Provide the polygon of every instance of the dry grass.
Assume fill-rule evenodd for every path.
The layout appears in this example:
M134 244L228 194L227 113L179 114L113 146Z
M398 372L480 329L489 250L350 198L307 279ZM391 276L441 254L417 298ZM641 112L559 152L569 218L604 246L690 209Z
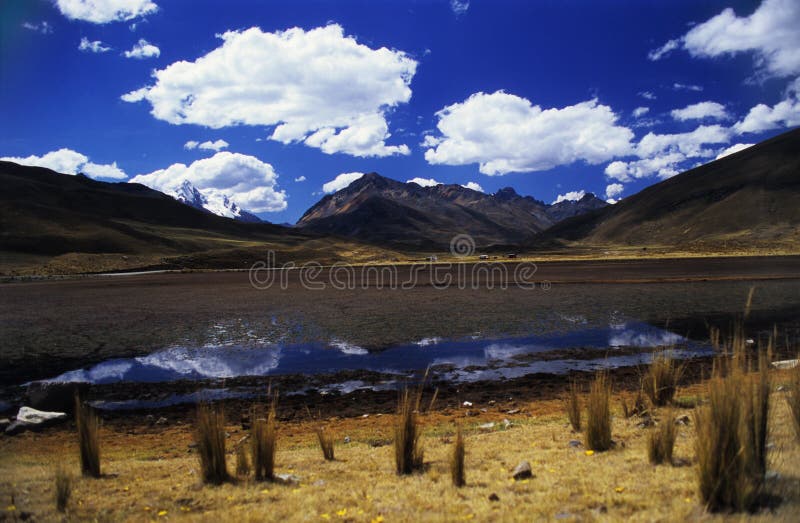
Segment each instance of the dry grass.
M315 430L317 435L318 440L323 456L326 461L335 461L334 444L334 436L322 426L318 426Z
M790 392L786 397L786 401L792 416L793 423L798 442L800 442L800 363L793 368L789 370L789 384Z
M55 481L55 495L56 507L58 512L65 512L67 506L72 493L72 478L60 464L56 469L54 481Z
M673 454L674 446L677 435L677 429L675 424L673 411L670 410L664 417L660 425L656 428L650 431L648 439L648 458L650 463L656 465L666 463L671 464L673 459Z
M80 400L76 394L75 399L75 418L80 458L81 470L84 476L99 478L101 474L100 463L99 420L93 409Z
M674 397L683 370L682 366L677 364L675 360L669 352L665 351L654 355L651 363L642 381L642 388L654 406L664 406L671 402Z
M611 386L607 372L598 372L590 387L586 403L587 411L587 419L585 437L585 442L588 449L595 451L604 451L610 449L612 444L611 431L611 419L610 408Z
M419 404L421 399L421 390L413 393L406 387L401 391L398 403L398 410L395 431L394 445L395 453L395 466L397 474L401 475L410 474L423 468L423 451L420 444L420 433L417 420Z
M454 486L458 487L462 487L466 485L465 466L465 448L463 434L461 426L459 425L456 431L456 438L453 447L453 451L451 456L450 465L451 476Z
M248 477L250 473L251 469L247 452L247 450L244 444L240 444L236 450L236 473L238 477Z
M581 407L579 397L579 387L576 380L572 380L569 387L568 396L565 402L565 407L570 424L575 432L581 432Z
M210 405L206 403L199 403L197 411L196 440L203 481L212 484L220 484L228 479L225 444L225 424L224 413L221 407Z
M274 478L275 458L277 446L277 418L276 414L277 396L273 396L266 417L256 417L255 408L252 416L253 420L251 431L251 446L253 467L255 471L255 479L259 481L267 480L271 482Z

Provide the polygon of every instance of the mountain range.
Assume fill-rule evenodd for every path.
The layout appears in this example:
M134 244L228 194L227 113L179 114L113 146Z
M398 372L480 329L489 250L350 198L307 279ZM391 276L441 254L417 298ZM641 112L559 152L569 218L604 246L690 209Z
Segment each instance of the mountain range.
M298 228L323 234L330 234L352 238L367 242L409 249L446 249L454 235L469 234L478 246L488 248L529 243L539 233L566 218L608 206L605 202L589 193L577 201L566 200L551 206L529 196L521 196L508 186L494 194L486 194L458 185L439 185L424 187L412 182L404 183L381 176L376 173L368 173L341 190L324 197L304 214L297 223Z
M255 223L263 221L253 214L240 208L229 196L210 190L202 191L197 188L188 180L183 180L182 183L172 190L164 192L179 201L192 207L202 210L210 212L219 216L230 218L246 222Z

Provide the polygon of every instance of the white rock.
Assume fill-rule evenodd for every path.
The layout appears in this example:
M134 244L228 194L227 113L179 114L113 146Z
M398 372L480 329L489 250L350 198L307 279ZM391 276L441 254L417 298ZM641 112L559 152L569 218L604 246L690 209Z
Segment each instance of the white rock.
M772 362L772 366L777 369L786 370L795 368L800 360L796 359L790 360L784 360L780 361Z
M5 428L6 434L12 435L27 430L36 430L52 424L66 419L68 414L61 412L53 412L41 411L25 406L20 408L15 421Z
M464 401L462 405L465 407L472 407L473 405L473 403L468 401Z

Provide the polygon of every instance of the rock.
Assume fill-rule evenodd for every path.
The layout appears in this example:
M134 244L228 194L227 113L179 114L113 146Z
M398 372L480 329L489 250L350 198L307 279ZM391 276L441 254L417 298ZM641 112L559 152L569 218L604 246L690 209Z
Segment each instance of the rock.
M748 345L752 345L756 342L753 339L749 338L744 342Z
M776 389L777 392L784 392L788 390L788 388L784 385L779 385Z
M49 412L37 410L26 406L22 406L19 411L14 422L13 422L5 429L5 433L11 435L17 434L26 430L38 430L51 425L56 424L67 419L67 414L63 412Z
M507 419L503 419L502 423L504 428L505 429L509 429L512 425L512 423Z
M513 469L512 474L513 478L518 481L524 479L530 478L533 476L531 466L528 461L522 461Z
M772 362L772 366L777 369L786 370L795 368L800 360L796 359L786 360Z
M647 428L655 425L654 421L653 421L652 417L648 416L644 416L639 424L637 424L637 427L641 429Z
M473 403L468 401L464 401L462 405L462 406L467 407L472 407L473 405Z
M773 470L770 470L766 471L765 476L764 476L766 480L775 480L780 479L780 475L778 471Z
M690 419L688 415L684 415L675 419L675 424L679 425L688 426L690 423Z
M300 477L293 474L288 474L284 473L282 474L275 474L274 478L276 482L281 483L287 485L298 485L302 479Z
M467 417L477 416L477 413L470 410L467 410L464 415Z
M495 493L493 493L489 495L488 499L493 502L497 502L500 500L499 496Z
M478 426L477 428L481 430L491 430L494 428L495 424L494 422L489 422Z
M157 421L156 420L155 425L166 425L168 422L167 418L163 417L159 417Z
M367 414L364 414L360 417L365 419L367 418L369 417L369 416L368 412Z
M43 411L70 413L74 413L74 398L76 393L80 395L85 395L89 388L89 383L61 382L51 382L39 381L28 384L25 393L24 403L32 408Z
M349 436L345 436L344 441L345 444L349 444L351 442L351 438Z
M520 409L518 409L514 408L516 409L512 409L508 411L507 410L507 414L512 415L516 414L520 412Z
M584 445L583 444L581 441L577 440L570 440L568 444L570 448L580 448Z

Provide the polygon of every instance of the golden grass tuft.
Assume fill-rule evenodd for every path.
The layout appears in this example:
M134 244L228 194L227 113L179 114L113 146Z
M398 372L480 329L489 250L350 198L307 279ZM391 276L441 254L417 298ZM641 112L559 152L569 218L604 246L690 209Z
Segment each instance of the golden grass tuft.
M799 364L789 371L789 381L790 393L785 397L791 414L796 436L800 443L800 364Z
M675 395L679 381L683 371L683 366L677 364L675 360L669 352L665 351L661 353L655 354L646 374L643 378L642 383L643 390L654 406L664 406L671 402Z
M395 464L397 474L401 475L410 474L423 468L423 451L420 444L420 432L417 425L418 409L421 397L421 390L413 394L406 388L401 391L398 404L398 411L394 434Z
M585 443L587 448L594 451L604 451L610 449L612 444L611 433L611 421L610 408L611 386L607 372L602 371L597 373L591 385L586 403L587 411L587 420L585 434Z
M572 380L569 387L568 396L565 402L565 407L570 424L575 432L581 432L581 408L579 396L579 388L576 380Z
M334 442L334 436L322 426L318 426L316 429L317 438L325 460L328 461L335 461Z
M236 450L236 473L238 477L248 477L250 473L251 469L247 452L246 448L244 444L240 444Z
M75 399L75 418L80 458L81 470L84 476L97 478L101 477L100 462L99 419L93 409L87 405L76 394Z
M257 418L254 411L252 417L253 421L251 429L251 443L252 461L255 472L255 479L259 481L267 480L271 482L274 478L275 455L277 446L277 418L276 414L277 398L276 394L271 401L269 410L265 418L261 417Z
M456 437L451 456L450 468L452 480L455 487L462 487L466 485L465 468L465 448L463 435L461 426L458 426L456 432Z
M200 460L203 481L212 484L221 484L229 478L226 464L225 440L226 438L224 413L221 407L210 405L206 403L199 403L197 410L196 440L198 453Z
M648 457L651 464L657 465L665 463L672 464L673 451L677 433L673 412L670 410L661 424L650 432L648 439Z
M72 478L60 464L56 469L55 476L55 495L56 507L59 512L65 512L67 506L72 492Z

